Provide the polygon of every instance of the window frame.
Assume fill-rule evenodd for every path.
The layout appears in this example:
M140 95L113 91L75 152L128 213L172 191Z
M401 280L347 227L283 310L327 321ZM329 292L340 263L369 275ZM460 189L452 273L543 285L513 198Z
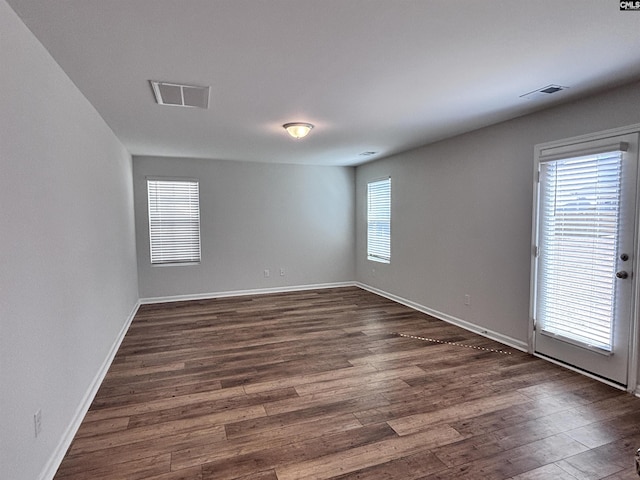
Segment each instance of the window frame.
M391 259L391 205L392 201L391 180L391 176L385 178L374 180L367 182L367 253L367 260L389 264ZM380 233L380 226L388 233ZM377 228L373 225L377 224Z
M147 204L149 243L149 261L153 267L197 265L201 263L201 216L199 180L194 178L174 177L150 177L145 177L147 192ZM184 188L181 205L166 203L171 196L167 195L163 197L157 190L159 184L165 189L170 188L170 184L187 184ZM162 219L158 217L158 213L151 210L157 208L174 208L173 212L165 212L171 225L163 224ZM164 254L162 246L154 252L154 246L163 241L172 246L164 248ZM176 216L175 208L185 209L185 216ZM154 238L154 232L163 227L169 230L163 234L159 233ZM165 250L175 250L176 248L180 249L173 255ZM152 195L151 184L156 184L155 190ZM182 235L182 240L176 238L176 235ZM164 203L164 207L159 206L160 202ZM175 226L175 221L182 223Z

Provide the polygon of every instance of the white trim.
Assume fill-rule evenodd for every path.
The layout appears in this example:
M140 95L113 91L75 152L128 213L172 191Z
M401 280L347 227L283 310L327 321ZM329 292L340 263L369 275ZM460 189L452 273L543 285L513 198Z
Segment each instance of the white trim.
M631 326L629 338L629 359L627 381L627 391L632 392L640 393L638 365L640 352L639 351L639 336L640 326L638 320L640 317L640 284L637 274L632 276L632 285ZM636 185L635 224L634 247L634 254L632 266L634 272L638 272L640 265L640 241L638 229L640 224L640 174L637 172ZM637 168L640 168L640 153L637 153ZM635 132L640 134L640 124L637 123ZM637 139L640 143L640 138Z
M300 291L357 286L355 282L338 282L336 283L316 284L255 289L231 291L213 292L196 294L178 295L158 297L149 297L140 299L141 304L167 303L172 302L221 298L240 296L259 295Z
M111 347L106 357L81 401L71 421L47 463L38 478L40 480L52 480L61 464L69 448L107 373L124 338L141 304L139 300L134 307Z
M593 374L585 370L577 368L572 365L563 362L539 353L534 351L533 356L565 368L593 379L622 391L627 391L626 387L617 383L611 381L607 379Z
M616 152L627 152L629 147L628 142L615 141L615 143L600 145L596 147L587 147L579 148L574 144L565 147L545 148L541 148L539 156L539 163L546 163L558 160L609 153L610 154Z
M438 311L409 300L403 298L368 285L356 282L356 286L375 294L379 295L418 311L459 327L503 344L527 353L527 343L499 333L484 328L453 316Z
M547 142L541 143L534 146L536 152L560 146L568 146L572 144L578 144L595 140L600 140L605 138L618 136L640 132L640 123L621 127L615 128L598 132Z
M201 181L197 178L193 177L171 176L156 176L150 175L144 177L146 181L165 181L188 182L198 182Z

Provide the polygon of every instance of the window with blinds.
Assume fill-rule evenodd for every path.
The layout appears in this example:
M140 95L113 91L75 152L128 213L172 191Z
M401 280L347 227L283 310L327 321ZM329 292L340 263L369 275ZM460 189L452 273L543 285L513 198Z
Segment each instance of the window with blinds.
M147 179L150 246L151 264L173 264L196 263L200 261L201 254L200 235L199 186L198 181L187 180Z
M612 329L615 310L615 279L621 192L622 151L613 151L561 159L541 160L540 166L538 292L537 320L543 334L560 337L568 342L610 352L612 348Z
M381 180L368 183L367 190L367 251L368 259L381 262L390 263L391 217L391 178L387 179Z

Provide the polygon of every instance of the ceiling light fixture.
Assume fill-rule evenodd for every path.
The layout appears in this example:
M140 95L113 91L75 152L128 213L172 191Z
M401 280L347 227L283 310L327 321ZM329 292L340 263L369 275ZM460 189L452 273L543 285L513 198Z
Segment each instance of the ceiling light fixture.
M287 123L282 126L288 132L290 136L296 139L301 139L308 135L310 131L314 126L309 123L303 123L296 122L292 123Z

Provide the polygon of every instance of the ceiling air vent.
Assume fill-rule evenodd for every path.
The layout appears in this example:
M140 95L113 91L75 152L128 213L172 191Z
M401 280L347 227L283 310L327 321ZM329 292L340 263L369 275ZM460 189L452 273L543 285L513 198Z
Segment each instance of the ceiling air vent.
M205 87L192 85L186 85L166 82L150 81L154 92L157 103L161 105L167 105L187 107L194 107L208 109L210 86Z
M544 98L556 93L567 89L568 87L557 85L552 84L539 89L520 96L520 98L524 98L530 100L534 100Z

